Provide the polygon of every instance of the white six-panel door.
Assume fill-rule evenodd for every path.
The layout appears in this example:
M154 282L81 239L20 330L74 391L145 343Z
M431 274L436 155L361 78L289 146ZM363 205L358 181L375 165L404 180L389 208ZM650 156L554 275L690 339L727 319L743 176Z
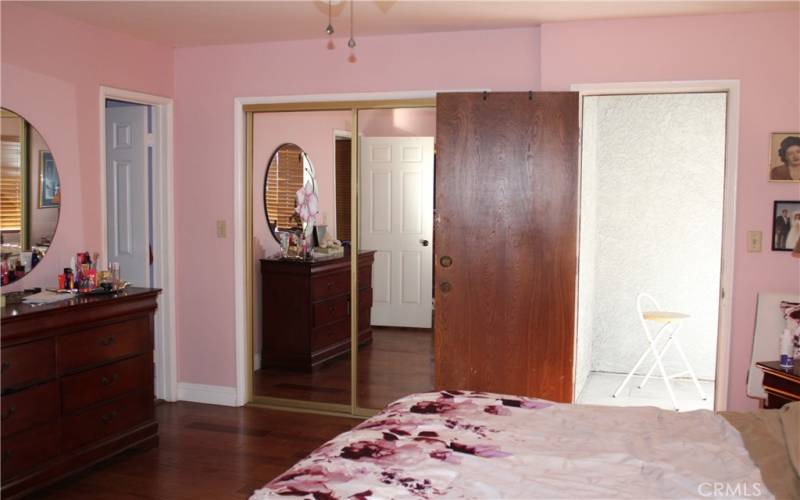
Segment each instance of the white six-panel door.
M373 292L372 325L426 328L432 327L433 195L434 167L434 137L362 137L360 141L360 220L361 250L376 250L372 278Z
M148 174L146 137L147 133L147 107L139 105L106 108L106 165L108 262L120 262L121 278L137 286L150 286L149 267Z

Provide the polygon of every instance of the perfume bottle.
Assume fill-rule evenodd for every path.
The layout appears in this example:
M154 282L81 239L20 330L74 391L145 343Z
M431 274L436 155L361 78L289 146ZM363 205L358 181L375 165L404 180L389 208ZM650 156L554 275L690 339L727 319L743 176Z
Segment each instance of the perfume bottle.
M121 279L120 266L119 262L111 262L111 267L112 281L113 289L116 290L120 289L122 285Z

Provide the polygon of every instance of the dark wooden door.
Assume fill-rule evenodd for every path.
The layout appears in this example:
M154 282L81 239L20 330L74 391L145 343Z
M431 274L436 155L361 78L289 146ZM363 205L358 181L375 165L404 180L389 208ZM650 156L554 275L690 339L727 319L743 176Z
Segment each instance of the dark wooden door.
M572 401L575 302L576 298L579 123L577 92L494 93L446 93L437 95L437 136L435 252L436 309L435 314L436 383L438 389L470 389L532 396L565 402ZM452 260L448 267L441 260L446 256Z

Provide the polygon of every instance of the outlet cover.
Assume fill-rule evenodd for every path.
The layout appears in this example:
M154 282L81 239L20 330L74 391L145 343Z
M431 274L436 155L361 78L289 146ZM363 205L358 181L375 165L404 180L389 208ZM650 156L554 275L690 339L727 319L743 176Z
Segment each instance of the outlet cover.
M224 220L217 220L216 223L216 232L217 238L226 238L226 221Z

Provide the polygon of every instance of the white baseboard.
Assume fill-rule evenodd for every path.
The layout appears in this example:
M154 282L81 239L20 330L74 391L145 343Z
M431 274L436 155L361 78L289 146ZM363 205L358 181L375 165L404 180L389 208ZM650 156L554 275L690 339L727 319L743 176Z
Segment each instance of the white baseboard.
M178 383L178 400L226 406L237 406L236 389L235 387L182 383Z

